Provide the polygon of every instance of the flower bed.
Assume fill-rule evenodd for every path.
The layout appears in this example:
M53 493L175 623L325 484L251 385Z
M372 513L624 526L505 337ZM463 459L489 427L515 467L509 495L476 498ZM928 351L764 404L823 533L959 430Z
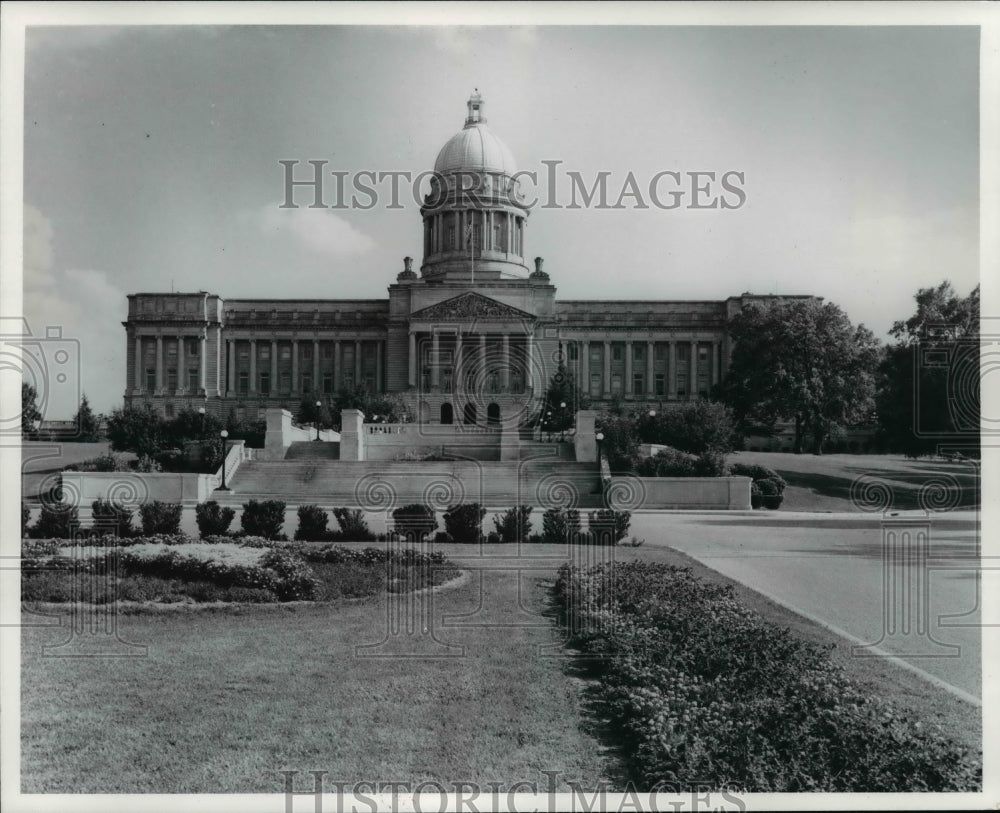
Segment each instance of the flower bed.
M563 566L555 588L566 622L584 650L605 656L601 679L601 703L622 737L635 782L649 787L661 783L694 791L706 785L746 792L846 792L973 791L981 788L981 768L965 748L899 715L888 703L873 697L832 663L825 651L802 641L739 605L731 588L705 583L687 570L650 562L605 564L585 571Z

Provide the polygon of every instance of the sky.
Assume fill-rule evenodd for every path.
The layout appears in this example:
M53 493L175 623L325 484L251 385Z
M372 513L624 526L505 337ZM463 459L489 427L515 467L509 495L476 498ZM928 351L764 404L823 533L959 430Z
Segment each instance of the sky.
M525 253L542 258L560 299L722 299L745 292L820 295L885 339L892 322L912 314L916 290L949 280L963 296L979 283L979 31L973 27L721 27L148 26L29 28L25 43L24 126L24 315L35 336L54 325L79 346L79 385L98 412L120 406L124 389L126 295L137 291L209 291L225 297L383 298L408 254L420 264L422 237L420 211L404 183L399 208L391 208L388 183L371 209L310 209L311 193L297 191L298 210L284 209L284 160L298 160L297 177L308 177L310 160L327 161L326 170L420 173L431 169L438 151L464 125L466 99L478 87L491 130L511 149L520 169L539 173L539 196L547 195L545 160L557 164L556 201L569 203L567 172L577 172L589 185L604 171L612 204L632 173L642 191L659 172L678 172L689 188L680 208L636 208L632 197L620 209L535 207L529 218ZM745 202L737 208L690 209L689 172L742 173ZM69 418L76 409L69 396L51 397L46 418Z

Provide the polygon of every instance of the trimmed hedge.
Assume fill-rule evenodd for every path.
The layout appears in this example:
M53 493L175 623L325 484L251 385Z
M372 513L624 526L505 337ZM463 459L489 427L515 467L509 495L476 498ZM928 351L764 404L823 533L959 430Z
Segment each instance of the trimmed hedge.
M197 525L202 538L215 535L222 535L226 534L235 516L235 510L230 507L222 507L217 501L211 500L206 502L197 504L195 509Z
M830 661L827 651L796 638L790 631L771 624L738 603L731 588L703 582L686 569L645 562L616 562L584 570L562 566L554 589L566 623L583 651L603 656L598 711L620 734L632 782L651 787L663 782L678 790L702 791L707 786L743 792L881 792L980 791L982 770L977 756L961 745L908 718L852 680Z
M395 509L392 514L397 532L412 533L420 536L433 533L437 528L437 521L435 512L430 506L422 504L410 504Z
M521 505L509 509L501 515L493 517L495 532L488 535L487 542L493 542L492 537L497 536L495 541L509 543L521 541L528 542L531 532L531 526L530 515L533 509L528 505Z
M568 509L555 508L546 510L543 514L542 535L542 542L553 544L566 544L572 536L580 533L580 512L575 509Z
M243 533L249 536L259 536L269 539L281 539L281 530L283 525L286 506L285 502L278 500L267 500L261 501L251 500L242 505L241 526Z
M443 515L446 533L457 543L479 543L482 531L482 521L487 511L478 503L469 503L449 507Z
M329 518L326 512L316 505L300 505L297 511L298 525L294 535L294 540L311 541L324 541L329 537L328 524Z
M143 536L149 536L157 534L178 534L182 513L182 505L178 503L169 503L158 501L154 501L140 506L139 511L141 519Z

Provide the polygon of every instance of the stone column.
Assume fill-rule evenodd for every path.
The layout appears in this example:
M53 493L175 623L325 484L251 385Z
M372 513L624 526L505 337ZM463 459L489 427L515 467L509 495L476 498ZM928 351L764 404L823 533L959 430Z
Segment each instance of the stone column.
M231 339L228 343L228 353L227 388L229 393L235 392L236 382L235 383L236 369L236 341Z
M609 399L611 392L611 362L610 341L605 339L603 343L603 349L604 353L603 358L604 388L604 397Z
M486 334L479 334L479 378L484 381L486 376L487 355L486 352Z
M668 398L672 400L676 398L676 342L671 340L669 343L668 369L667 373L668 385Z
M526 367L524 373L525 382L533 394L534 392L534 371L533 359L534 349L532 332L526 335L526 344L525 363ZM547 382L542 382L544 387Z
M156 391L162 391L164 384L163 341L162 335L156 335Z
M134 340L135 349L134 366L134 385L133 389L138 390L144 390L145 384L143 370L142 347L142 337L136 333Z
M412 388L416 387L416 365L417 361L416 357L417 349L415 331L411 328L409 332L409 354L408 377L408 386Z
M655 348L653 340L647 340L646 347L646 361L645 390L647 397L655 397L655 359L654 352Z
M691 341L690 346L689 377L689 383L688 400L696 400L697 396L697 374L698 368L697 349L698 345L697 341Z
M431 375L431 387L433 391L439 389L439 337L437 331L432 331Z
M382 379L383 357L382 359L383 342L379 341L375 342L376 360L376 367L375 390L377 392L383 392Z
M299 342L293 339L291 342L292 370L291 393L299 392L300 388L299 377Z
M207 335L201 334L199 341L199 384L202 391L207 392ZM217 369L216 374L216 383L219 379L219 372ZM218 356L218 352L215 354Z
M257 369L257 354L256 339L251 339L249 343L250 345L250 368L248 394L255 394L258 392Z
M320 376L320 343L318 339L313 339L313 372L312 377L313 385L313 391L319 394L322 390Z
M334 390L338 392L342 386L343 364L341 344L339 340L334 341Z
M464 391L462 355L463 347L463 339L460 327L456 334L453 371L453 382L455 391L460 392ZM460 423L457 419L455 423Z
M354 373L354 379L355 387L359 387L361 384L361 350L362 342L359 340L355 340L355 353L354 364L355 368Z
M580 369L580 376L581 380L577 382L578 388L589 395L590 391L589 351L589 341L584 341L577 344L581 352Z
M510 380L509 371L510 368L509 335L505 333L502 337L501 377L501 391L505 393L509 391Z
M719 371L720 365L719 358L720 342L715 341L712 343L711 366L711 382L714 386L719 383Z
M270 343L270 351L271 355L270 362L270 396L278 392L278 343L276 339L272 339Z
M631 397L634 395L632 383L633 345L631 341L626 341L625 346L625 379L623 391L626 397Z
M184 339L183 335L176 336L177 346L177 389L181 391L186 390L187 384L186 378L184 344Z

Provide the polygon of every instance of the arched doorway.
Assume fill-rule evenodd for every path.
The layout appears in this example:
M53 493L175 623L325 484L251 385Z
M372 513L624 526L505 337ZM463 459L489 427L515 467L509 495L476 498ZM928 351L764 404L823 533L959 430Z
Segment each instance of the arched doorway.
M487 424L491 426L499 425L500 421L500 406L496 403L490 403L487 408Z
M463 423L469 425L475 425L477 422L477 406L473 403L466 403L463 410Z
M448 402L446 402L441 405L440 412L440 424L453 424L453 410L452 405Z

